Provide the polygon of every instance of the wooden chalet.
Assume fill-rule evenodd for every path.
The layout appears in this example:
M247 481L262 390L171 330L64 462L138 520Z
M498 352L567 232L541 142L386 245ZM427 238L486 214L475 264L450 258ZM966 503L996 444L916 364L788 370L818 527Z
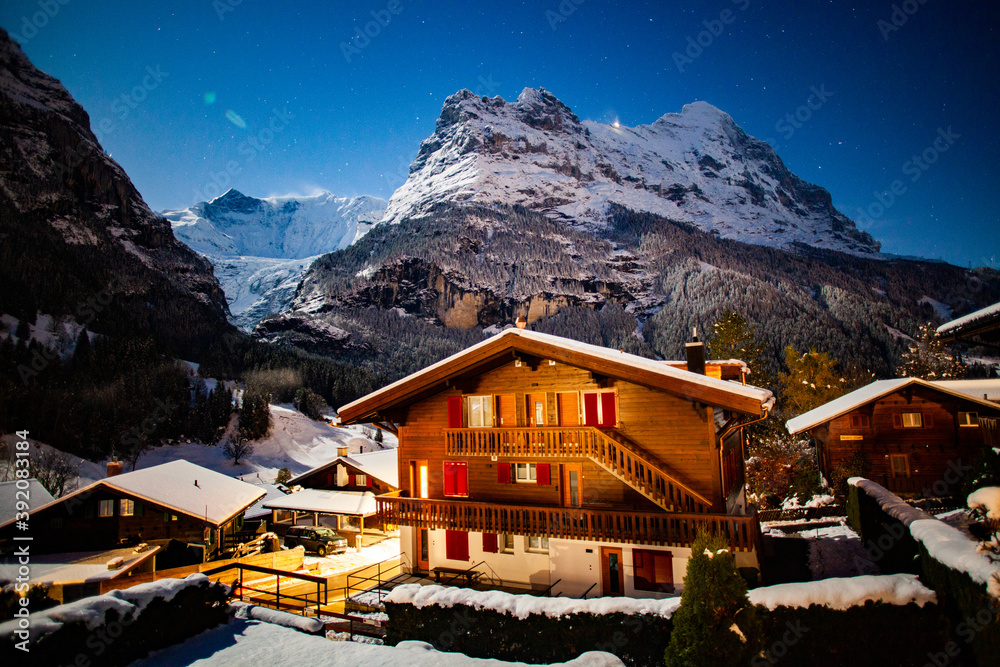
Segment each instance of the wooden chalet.
M234 538L242 525L243 512L265 495L265 490L183 460L175 461L127 473L115 474L122 468L120 463L108 463L110 476L32 510L29 519L32 554L105 551L143 542L156 545L166 545L171 542L192 546L207 560L217 557ZM22 534L11 519L0 525L0 549L9 552L14 544L13 537Z
M896 493L940 496L947 487L948 493L958 493L961 485L951 480L955 473L981 456L985 441L980 419L1000 417L1000 380L964 380L931 382L912 377L874 382L787 422L787 430L793 435L807 432L816 444L820 469L828 478L839 463L861 452L871 467L868 477Z
M700 527L726 537L741 566L758 567L759 523L747 507L744 485L742 425L765 417L773 401L769 391L704 375L704 345L689 345L689 372L663 362L519 328L504 332L339 409L343 423L376 423L397 434L400 491L376 497L384 521L400 526L403 561L411 571L468 579L483 575L509 586L524 586L573 597L603 595L660 596L673 593L682 580L694 535Z

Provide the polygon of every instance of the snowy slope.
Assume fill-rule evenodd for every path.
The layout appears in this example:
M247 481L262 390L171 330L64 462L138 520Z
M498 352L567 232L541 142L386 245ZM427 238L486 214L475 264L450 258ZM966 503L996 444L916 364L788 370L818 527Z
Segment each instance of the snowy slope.
M190 208L163 212L178 239L210 260L224 291L235 323L249 330L267 314L284 312L291 299L303 272L319 255L347 247L363 236L383 215L388 202L371 196L337 197L327 192L311 196L289 196L260 199L246 196L235 190L230 190L223 195L209 202L202 202Z
M833 207L828 191L795 177L767 144L745 134L730 116L704 101L685 105L680 113L668 113L653 123L632 128L579 120L569 108L544 89L525 88L514 104L499 98L479 98L466 89L447 98L434 134L423 142L406 181L391 197L383 222L396 223L406 218L424 215L440 202L497 203L525 205L566 221L596 228L605 225L608 204L614 202L636 211L649 212L696 225L699 229L744 242L784 248L795 243L862 254L878 253L878 243Z

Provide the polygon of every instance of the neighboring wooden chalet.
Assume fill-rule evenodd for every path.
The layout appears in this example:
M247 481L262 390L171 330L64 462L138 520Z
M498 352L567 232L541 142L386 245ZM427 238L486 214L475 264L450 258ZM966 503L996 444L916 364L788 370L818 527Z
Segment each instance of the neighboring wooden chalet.
M938 327L936 332L938 337L945 341L963 340L968 342L986 344L994 346L1000 343L1000 303L997 303L946 323Z
M115 474L32 510L29 520L32 554L102 551L140 543L161 544L176 541L203 550L205 561L216 557L225 544L232 542L241 526L244 511L265 495L265 490L183 460L175 461L123 474ZM21 535L12 519L0 525L0 549L10 552L14 535ZM109 464L109 471L115 473L115 464Z
M366 529L381 529L385 527L378 513L374 496L399 490L399 471L397 451L393 448L370 452L348 455L347 448L342 447L337 458L291 479L287 484L291 489L299 486L305 489L267 500L262 506L272 511L271 528L282 535L288 526L299 524L300 514L311 515L313 525L321 525L321 516L326 517L324 523L345 535L356 540L362 537Z
M859 452L864 455L871 467L868 477L896 493L910 494L941 495L942 481L956 494L959 486L949 480L957 466L967 465L981 456L985 440L979 419L1000 417L1000 380L964 380L931 382L913 378L904 378L874 382L787 422L787 430L792 434L808 433L817 445L820 469L828 478L838 464Z
M702 373L677 369L666 363L550 335L518 329L510 329L339 409L343 423L377 423L398 434L399 492L376 498L384 521L401 526L402 562L411 569L448 577L470 569L503 582L570 596L656 596L672 593L682 581L695 532L702 526L727 538L741 566L758 567L759 526L754 514L748 514L744 486L742 425L765 417L773 402L770 391L705 376L703 344L689 346L689 365Z

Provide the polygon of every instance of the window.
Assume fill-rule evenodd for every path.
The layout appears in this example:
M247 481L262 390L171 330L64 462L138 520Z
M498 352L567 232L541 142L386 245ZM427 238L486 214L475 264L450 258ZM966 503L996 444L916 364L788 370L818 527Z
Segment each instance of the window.
M114 500L100 500L98 506L98 517L109 517L113 516L114 510Z
M636 590L670 593L674 591L672 553L667 551L632 549L634 576L634 586Z
M868 428L870 425L870 419L868 415L852 415L850 418L850 427L855 429L862 428Z
M357 486L371 486L371 484L368 476L363 474L358 474L354 476L354 484Z
M466 403L467 426L471 428L484 428L493 426L493 400L492 396L467 396Z
M891 459L892 475L895 477L909 477L908 457L904 454L899 455L894 454L889 458Z
M446 558L450 560L456 560L469 561L469 533L462 531L445 530L446 544Z
M514 554L514 538L513 534L498 534L498 548L500 553Z
M919 428L923 426L922 413L902 413L902 424L904 428Z
M127 499L121 499L119 502L119 516L133 516L135 512L135 504L133 500Z
M617 413L616 396L614 390L607 390L598 392L584 392L583 396L584 412L584 424L588 426L613 427L617 425Z
M978 413L972 412L958 412L959 426L962 427L979 427Z
M527 539L527 550L533 552L548 553L549 549L549 538L542 536L529 536Z
M468 465L464 462L444 462L444 496L457 496L468 497Z
M519 483L537 483L537 468L536 464L526 463L514 463L515 471L515 480Z

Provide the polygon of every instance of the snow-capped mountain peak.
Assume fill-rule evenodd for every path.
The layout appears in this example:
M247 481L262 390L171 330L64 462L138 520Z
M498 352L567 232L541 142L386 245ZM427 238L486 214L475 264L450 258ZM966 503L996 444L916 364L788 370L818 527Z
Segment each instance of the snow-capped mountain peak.
M485 203L523 205L575 225L600 229L606 224L609 203L693 224L704 231L751 243L779 247L800 244L864 254L878 252L877 242L834 208L828 191L803 181L790 172L769 145L746 134L728 114L702 100L688 104L678 113L667 113L649 125L631 127L580 120L573 111L546 89L525 88L514 103L462 90L446 99L433 135L424 141L410 168L409 179L392 195L383 221L391 223L426 214L441 203L466 204Z

